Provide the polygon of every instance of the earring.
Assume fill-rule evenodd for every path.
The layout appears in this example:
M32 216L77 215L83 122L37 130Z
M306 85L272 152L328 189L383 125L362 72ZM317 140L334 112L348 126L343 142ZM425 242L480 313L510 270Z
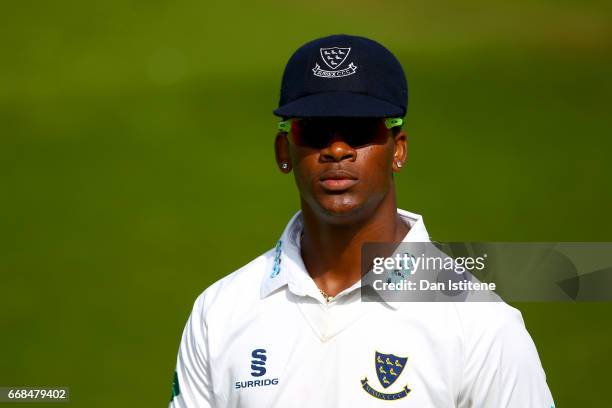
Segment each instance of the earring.
M397 167L400 168L403 166L402 162L398 160L396 162Z
M282 169L284 170L288 169L288 163L282 163L281 166Z

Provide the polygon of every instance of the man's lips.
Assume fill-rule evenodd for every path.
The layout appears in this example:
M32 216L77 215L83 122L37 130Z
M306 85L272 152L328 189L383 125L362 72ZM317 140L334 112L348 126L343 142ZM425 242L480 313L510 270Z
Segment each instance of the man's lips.
M320 183L325 190L332 191L340 191L345 190L353 186L359 182L358 178L351 173L345 170L329 170L322 173L320 177Z

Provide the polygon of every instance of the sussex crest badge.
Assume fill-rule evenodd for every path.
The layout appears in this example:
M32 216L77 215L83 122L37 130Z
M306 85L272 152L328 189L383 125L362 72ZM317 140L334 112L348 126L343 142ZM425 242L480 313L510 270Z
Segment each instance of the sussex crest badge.
M332 70L323 70L317 62L312 70L314 75L325 78L334 78L343 77L354 74L357 70L357 65L356 67L352 61L346 68L340 69L347 59L350 53L351 49L350 47L331 47L327 48L320 48L320 52L321 58L324 64Z
M375 352L375 370L380 384L385 390L393 385L400 376L404 369L408 359L407 357L399 357L392 354L386 354ZM401 391L389 393L379 391L372 387L368 382L368 378L367 377L361 380L362 387L367 393L377 398L384 400L395 400L403 398L411 391L406 384L401 390Z

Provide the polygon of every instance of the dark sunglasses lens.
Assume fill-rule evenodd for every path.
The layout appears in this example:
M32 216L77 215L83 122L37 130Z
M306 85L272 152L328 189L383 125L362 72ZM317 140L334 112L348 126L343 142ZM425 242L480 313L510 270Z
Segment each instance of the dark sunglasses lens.
M291 131L293 142L298 145L317 149L321 149L327 147L334 135L338 135L348 144L352 147L358 147L381 141L386 134L386 128L380 119L373 119L357 118L344 120L334 119L301 119L292 121L292 126Z
M379 142L384 135L386 135L386 129L380 119L360 119L354 121L346 122L340 132L343 136L344 140L352 147L358 147Z
M334 132L329 128L328 124L321 120L305 119L301 119L292 121L292 125L291 132L294 143L301 146L319 149L326 147L329 143Z

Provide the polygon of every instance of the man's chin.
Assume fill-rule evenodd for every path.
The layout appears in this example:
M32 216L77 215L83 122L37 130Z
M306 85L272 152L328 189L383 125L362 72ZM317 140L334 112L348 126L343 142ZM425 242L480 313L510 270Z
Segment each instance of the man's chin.
M325 216L331 220L335 220L335 222L351 222L353 217L358 216L363 207L363 203L359 203L344 197L339 196L332 199L328 199L321 201L318 203Z

